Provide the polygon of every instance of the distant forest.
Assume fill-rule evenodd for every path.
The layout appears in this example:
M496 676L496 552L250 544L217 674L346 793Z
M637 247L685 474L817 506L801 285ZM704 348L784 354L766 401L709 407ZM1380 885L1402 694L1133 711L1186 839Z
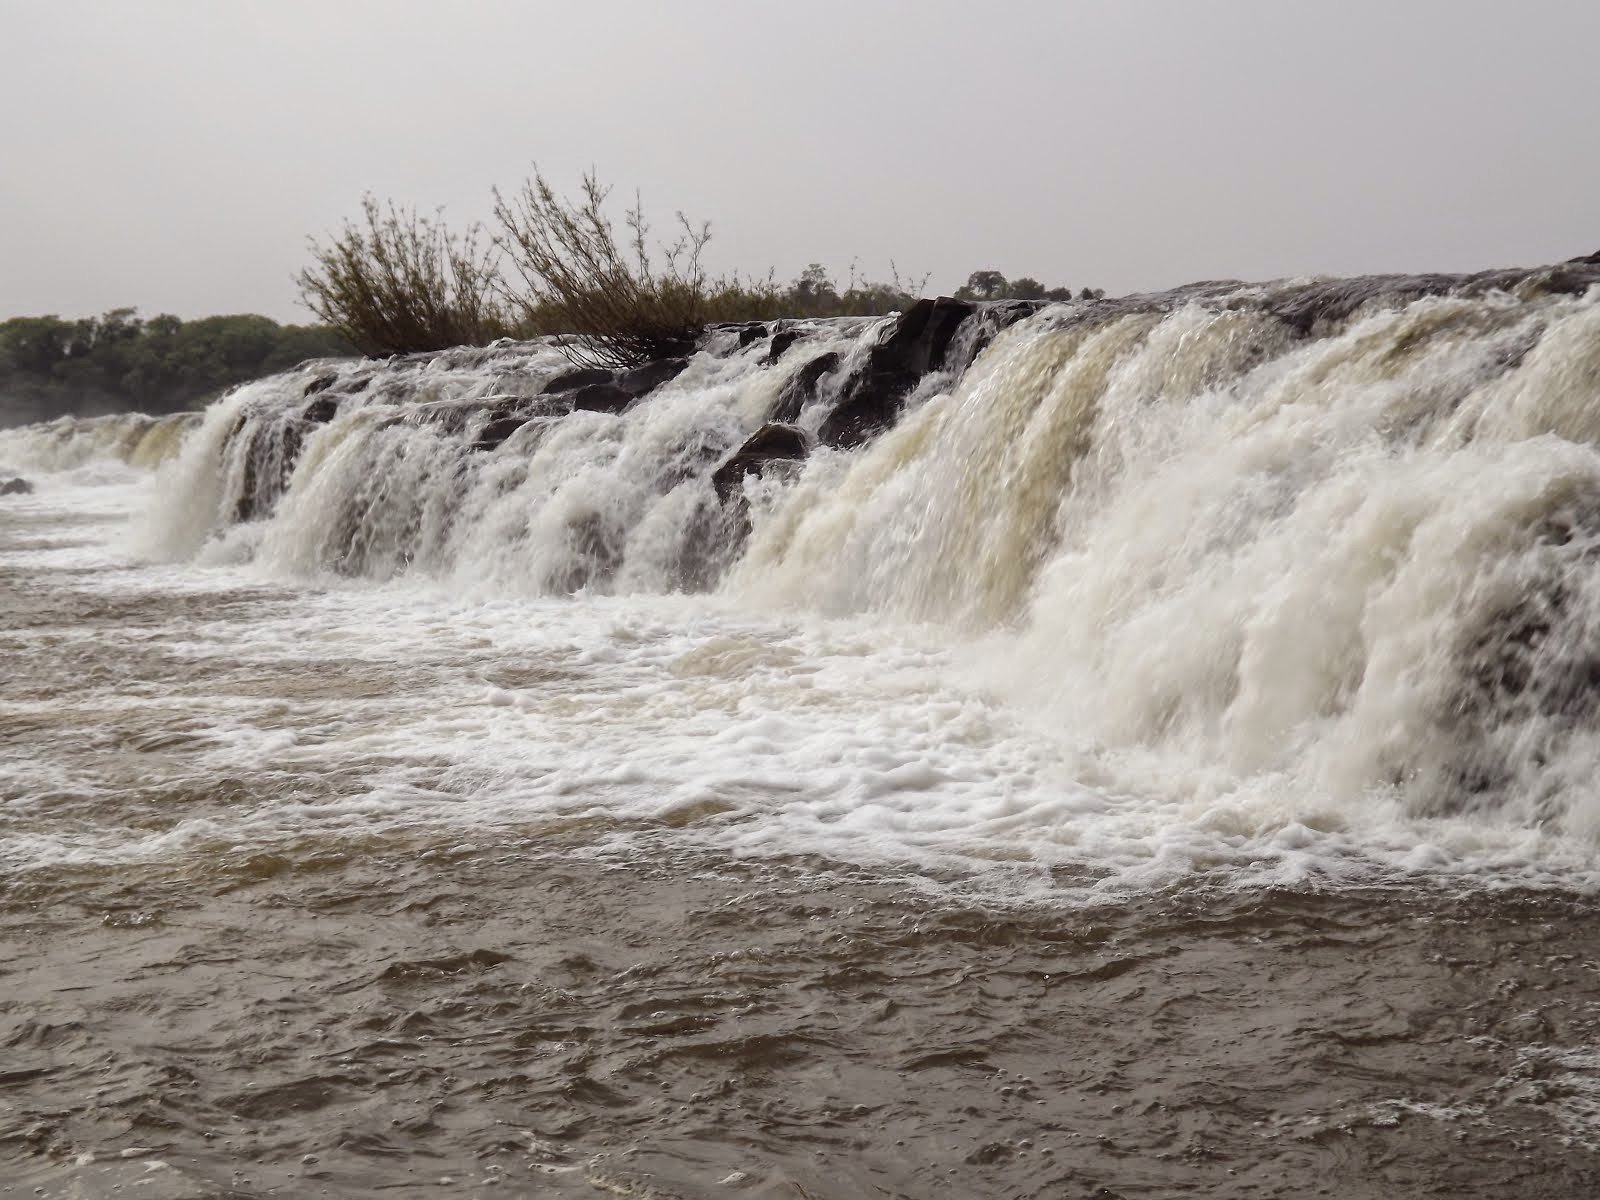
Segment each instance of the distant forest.
M324 326L281 325L266 317L254 314L215 316L186 321L166 313L142 320L133 308L121 308L98 317L70 320L51 315L13 318L0 323L0 425L15 425L67 415L91 415L132 410L161 413L199 407L232 385L289 368L308 358L353 354L355 349L339 333Z

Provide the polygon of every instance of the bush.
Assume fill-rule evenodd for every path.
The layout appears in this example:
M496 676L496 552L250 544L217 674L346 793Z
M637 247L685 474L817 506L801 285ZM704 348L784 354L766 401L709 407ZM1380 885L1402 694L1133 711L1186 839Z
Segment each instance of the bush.
M625 215L625 230L620 235L604 208L609 191L592 172L585 175L577 200L563 200L537 171L510 199L495 191L495 212L501 231L498 243L522 280L521 292L506 291L507 299L521 310L524 331L577 335L563 345L570 359L586 365L620 367L686 351L708 323L775 316L782 308L782 291L771 283L709 276L702 255L711 236L709 223L694 224L678 212L676 238L653 246L639 200Z
M480 226L471 226L463 237L447 232L442 223L364 198L365 227L347 224L342 235L327 247L311 242L316 265L298 276L304 303L366 353L429 350L462 344L484 344L501 336L556 335L566 355L581 366L624 367L688 351L708 324L792 317L872 316L903 310L925 292L927 278L878 282L858 279L854 266L842 292L820 264L812 264L788 287L765 279L710 275L703 258L712 230L677 213L673 239L653 242L638 197L619 230L605 209L610 189L586 173L576 200L561 198L537 170L511 197L494 190L497 232L489 249L479 250ZM1047 288L1029 276L1009 282L998 270L973 272L957 299L1071 299L1068 288Z
M347 221L342 233L327 246L310 240L314 265L296 275L303 303L363 353L373 355L437 350L465 344L483 345L512 331L499 298L498 252L492 247L479 249L480 229L475 223L462 236L445 230L442 220L399 209L391 202L384 208L369 194L363 200L364 227Z

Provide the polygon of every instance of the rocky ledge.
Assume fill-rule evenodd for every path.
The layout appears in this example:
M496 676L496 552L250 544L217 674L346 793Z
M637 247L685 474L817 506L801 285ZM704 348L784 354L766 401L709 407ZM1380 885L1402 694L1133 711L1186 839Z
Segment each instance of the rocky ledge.
M786 319L708 327L694 349L714 357L756 355L763 366L792 368L761 426L746 442L705 465L719 498L730 503L740 494L741 479L774 463L801 460L816 446L857 447L893 425L914 392L934 373L953 380L1006 328L1045 309L1059 327L1096 323L1132 312L1166 312L1188 305L1263 312L1281 321L1288 337L1318 337L1370 305L1395 305L1438 295L1579 294L1600 283L1600 254L1552 266L1485 271L1472 274L1387 275L1251 285L1237 280L1199 282L1163 292L1052 303L1028 301L973 302L944 297L920 300L893 318ZM348 399L358 395L405 406L393 420L440 425L455 433L473 429L475 450L494 453L527 422L584 411L617 415L631 410L686 370L691 358L674 355L622 370L580 367L549 375L548 343L527 345L527 363L546 351L539 369L504 366L523 346L503 342L495 346L407 356L316 374L304 388L304 403L270 428L259 426L253 436L273 438L274 446L251 449L249 457L274 476L247 490L236 519L250 519L281 490L309 430L334 418ZM471 400L429 401L418 380L427 371L477 367L494 360L504 386ZM847 343L839 334L879 326L874 339ZM802 415L820 403L827 405L820 420L803 421Z

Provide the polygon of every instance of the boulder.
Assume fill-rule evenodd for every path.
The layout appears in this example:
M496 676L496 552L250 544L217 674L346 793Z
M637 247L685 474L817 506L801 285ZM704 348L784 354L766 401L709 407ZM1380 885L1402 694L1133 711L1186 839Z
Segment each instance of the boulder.
M775 364L790 347L805 334L804 330L791 328L777 332L773 335L765 361L769 364Z
M301 419L313 424L326 424L332 421L337 414L339 403L338 398L332 396L322 395L310 402L301 412Z
M881 338L872 355L874 368L906 371L919 377L942 366L950 345L961 325L980 308L976 304L946 297L916 301Z
M532 418L524 414L510 414L492 418L485 425L474 442L472 448L478 451L491 451L497 448Z
M304 390L303 395L308 398L331 387L339 377L333 373L320 376L308 383Z
M949 348L962 324L980 310L976 304L946 297L918 300L885 331L868 354L866 365L845 383L844 394L819 431L822 442L833 447L857 446L894 423L906 398L925 375L944 366Z
M625 391L635 397L644 396L675 378L685 370L689 360L684 357L672 357L654 360L622 373L615 382Z
M712 474L712 484L720 501L725 503L736 493L747 474L760 474L772 461L793 461L805 458L810 449L803 432L791 425L772 423L762 427Z
M617 373L610 369L595 367L586 367L570 370L553 377L545 383L542 389L543 394L551 394L582 389L591 386L614 382Z
M647 395L680 374L688 366L688 358L672 357L654 360L624 371L613 371L597 368L589 368L568 372L550 381L544 388L545 394L572 391L574 410L620 413L633 402Z
M973 360L1004 330L1048 306L1046 301L1004 300L985 305L977 317L978 323L971 341L970 353Z
M25 495L33 493L34 487L30 482L20 477L15 477L5 482L0 484L0 495Z
M581 388L573 396L573 410L619 413L636 399L636 395L626 390L614 382L592 384Z
M773 422L790 423L797 419L804 407L816 398L821 378L838 368L842 360L840 353L830 351L818 356L807 363L786 382L775 403L771 416Z

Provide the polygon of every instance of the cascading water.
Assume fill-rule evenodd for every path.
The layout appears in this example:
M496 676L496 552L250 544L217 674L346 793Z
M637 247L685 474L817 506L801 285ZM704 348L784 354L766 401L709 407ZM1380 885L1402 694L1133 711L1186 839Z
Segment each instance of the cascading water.
M111 418L0 432L0 529L0 964L11 992L0 1006L0 1176L42 1194L391 1195L394 1190L587 1195L1352 1195L1584 1196L1600 1176L1600 1020L1593 1000L1600 822L1600 263L1472 276L1195 286L1160 295L1044 306L924 301L893 319L717 327L693 354L622 371L577 370L544 342L375 361L323 361L242 387L197 417Z
M176 455L186 436L201 420L197 413L178 413L160 417L132 414L84 418L63 417L53 422L0 431L0 465L3 469L65 471L99 461L116 461L145 470L154 469Z
M1027 693L1085 745L1140 754L1160 748L1159 762L1118 768L1122 785L1279 807L1288 783L1330 819L1365 800L1394 795L1415 812L1479 811L1531 827L1543 821L1591 837L1600 827L1593 686L1600 681L1600 576L1593 558L1600 530L1600 461L1591 432L1600 376L1600 311L1589 298L1530 304L1506 296L1460 299L1442 296L1363 314L1315 339L1292 339L1273 317L1189 305L1159 319L1143 313L1057 330L1048 314L1014 331L948 396L921 409L853 462L823 466L773 503L736 578L745 591L838 609L867 608L1011 631L1011 645L988 647L995 687ZM1235 814L1221 818L1260 828L1262 818Z
M383 364L323 364L250 386L215 407L168 477L143 545L160 555L254 562L269 574L424 578L475 596L717 589L731 603L940 623L982 641L980 677L1059 729L1091 777L1124 789L1185 798L1210 823L1256 834L1291 822L1342 828L1372 806L1600 835L1592 697L1600 674L1600 405L1600 302L1524 275L1487 285L1357 281L1309 311L1307 285L1201 288L1140 303L1051 306L1007 328L968 368L958 348L944 372L924 371L893 427L861 446L830 448L741 481L732 504L720 504L711 477L824 354L838 362L790 416L813 439L893 322L799 325L775 360L771 337L724 334L668 381L617 411L582 411L545 390L566 368L552 348L508 347ZM964 322L967 355L982 317Z

